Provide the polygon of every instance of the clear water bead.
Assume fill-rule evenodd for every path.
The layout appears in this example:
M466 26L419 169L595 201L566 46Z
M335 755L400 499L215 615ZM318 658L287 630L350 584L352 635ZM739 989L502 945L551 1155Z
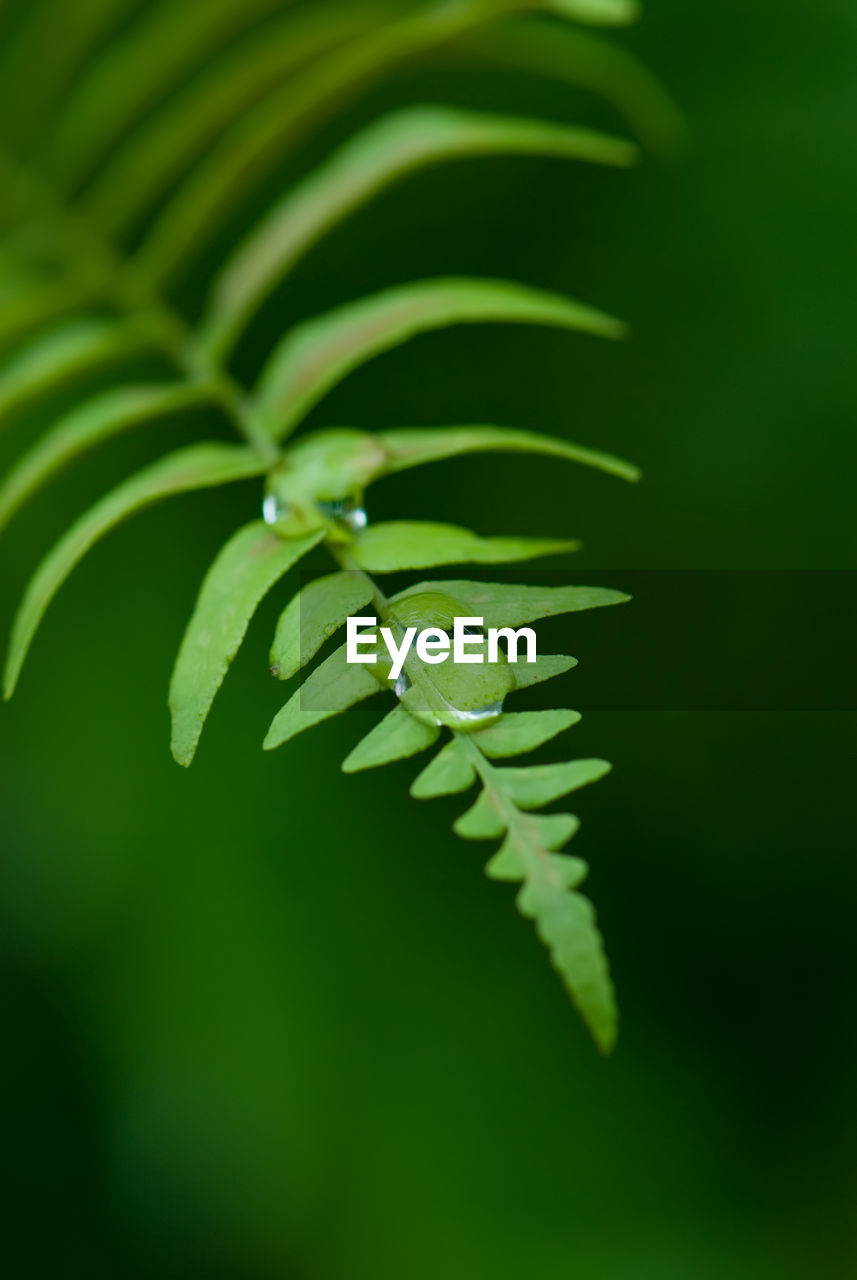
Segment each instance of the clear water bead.
M318 501L318 507L322 514L328 519L336 522L353 534L357 534L366 528L368 524L368 517L365 509L354 497L331 501Z
M288 513L288 509L285 503L274 493L268 493L264 499L262 509L263 519L267 525L273 526L283 520Z

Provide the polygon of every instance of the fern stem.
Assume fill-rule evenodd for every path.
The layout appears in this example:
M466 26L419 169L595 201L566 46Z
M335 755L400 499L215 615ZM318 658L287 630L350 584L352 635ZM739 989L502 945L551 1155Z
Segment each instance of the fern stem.
M492 803L503 816L510 836L517 836L522 847L529 846L528 833L525 828L528 818L526 813L517 806L503 789L497 785L496 776L499 771L480 749L472 734L459 733L455 736L466 752L485 789L489 793ZM547 850L539 850L539 874L549 883L559 890L563 885L552 865Z

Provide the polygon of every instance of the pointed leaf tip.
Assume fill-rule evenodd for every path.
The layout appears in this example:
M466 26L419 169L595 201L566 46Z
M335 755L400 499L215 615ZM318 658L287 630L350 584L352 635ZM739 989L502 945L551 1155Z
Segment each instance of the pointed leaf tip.
M505 323L548 326L614 339L624 338L628 328L612 316L564 296L539 290L514 282L493 279L439 278L399 286L349 304L301 324L286 335L264 368L257 387L257 405L272 434L279 440L291 433L300 421L330 390L361 365L423 333L464 324Z

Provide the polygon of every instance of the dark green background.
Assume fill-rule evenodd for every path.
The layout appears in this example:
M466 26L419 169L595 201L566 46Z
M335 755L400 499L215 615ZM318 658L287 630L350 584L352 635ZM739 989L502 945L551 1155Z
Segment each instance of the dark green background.
M406 796L413 765L348 779L337 765L374 715L356 713L269 757L258 744L283 695L266 674L267 639L288 587L262 609L213 715L197 764L186 774L169 760L164 687L200 575L225 536L259 509L253 485L169 505L120 530L92 555L50 612L17 699L0 719L2 1041L0 1127L6 1171L0 1262L9 1277L365 1280L745 1280L850 1277L857 1271L854 980L854 714L792 712L785 664L778 711L592 711L574 732L575 750L612 759L614 775L580 799L580 837L622 1001L623 1029L615 1057L598 1059L508 888L483 879L484 848L451 837L454 802L419 807ZM454 519L488 532L571 533L587 541L571 576L597 583L597 569L840 568L854 565L857 42L854 0L650 1L643 24L622 38L660 71L690 120L692 146L680 162L624 174L542 161L485 161L421 176L378 202L317 249L253 331L239 362L250 373L287 322L383 285L437 273L502 274L574 294L629 318L636 336L622 347L545 332L463 330L423 339L354 375L317 413L317 421L375 425L493 421L549 430L633 457L647 473L640 488L530 460L454 463L378 487L370 514ZM618 125L607 110L555 83L436 61L369 96L319 139L319 152L390 102L442 100ZM54 487L6 536L0 582L3 626L37 557L89 498L176 438L171 426L106 451ZM781 650L796 630L830 623L811 591L784 608ZM584 624L569 642L590 669L607 658ZM618 610L608 659L634 670ZM38 430L47 413L17 426L6 455ZM575 705L574 673L552 692Z

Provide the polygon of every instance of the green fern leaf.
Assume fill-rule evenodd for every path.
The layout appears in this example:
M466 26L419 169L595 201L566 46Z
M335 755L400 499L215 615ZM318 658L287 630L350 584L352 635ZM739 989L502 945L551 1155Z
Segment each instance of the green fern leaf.
M264 743L264 750L276 749L298 734L374 695L381 692L382 686L364 667L347 664L344 645L312 672L303 685L291 698L273 721Z
M538 433L512 428L488 426L464 426L444 428L403 428L377 432L377 438L388 454L385 473L390 474L429 463L478 452L521 452L555 457L592 467L633 482L639 479L640 471L633 465L611 455Z
M264 522L258 521L244 527L228 541L214 562L203 583L195 611L182 642L171 681L169 701L172 719L172 753L177 762L186 767L192 762L209 711L231 663L239 650L251 619L261 601L281 577L323 538L321 530L304 539L287 541L274 534Z
M438 727L422 723L410 714L404 706L399 705L390 712L354 749L342 764L343 772L350 773L377 767L413 756L431 747L437 740L441 731Z
M672 158L686 145L686 125L680 112L657 78L628 51L592 33L524 17L491 29L473 33L462 46L460 53L486 59L490 62L589 90L608 101L629 124L649 152L659 157Z
M538 654L535 664L517 664L515 671L515 682L517 690L523 690L545 682L559 675L565 674L577 665L577 659L570 656Z
M457 525L405 520L365 527L364 490L383 476L475 452L527 452L591 466L626 480L638 479L637 468L612 455L535 432L486 425L369 431L336 427L281 444L333 388L366 362L426 332L462 324L534 324L619 339L622 323L579 302L507 281L458 278L408 282L302 321L281 338L251 390L224 363L255 311L319 239L392 183L431 165L486 155L542 155L626 166L636 157L631 143L568 125L433 106L394 111L362 129L287 191L236 246L226 243L214 281L199 279L209 303L196 323L163 294L179 277L200 267L237 212L277 185L275 168L338 111L412 59L451 47L601 91L653 139L676 128L671 103L631 57L555 18L614 26L634 18L634 0L492 0L290 4L290 0L137 5L133 0L89 0L37 76L24 83L44 36L42 7L21 13L0 86L0 105L10 145L0 156L4 200L0 254L0 426L40 397L69 388L81 375L112 374L98 394L66 411L0 482L0 527L49 479L98 443L161 416L210 403L228 418L246 445L198 444L171 454L126 481L77 520L36 570L14 623L3 688L11 696L41 617L73 568L99 538L129 516L166 496L254 477L265 482L264 515L230 537L206 575L176 662L170 689L174 756L189 765L211 706L261 600L304 554L323 544L338 568L294 593L277 623L271 669L284 680L301 671L357 610L371 609L393 631L420 623L448 632L457 616L482 616L486 627L510 627L627 600L620 592L575 586L553 588L455 581L419 582L389 599L369 575L463 563L504 564L572 550L579 544L562 539L485 538ZM454 827L465 838L501 841L485 870L492 879L522 882L517 905L531 919L598 1045L609 1050L617 1033L615 999L592 907L578 892L587 864L561 851L578 830L577 816L536 811L602 776L610 766L599 760L501 767L495 763L534 751L579 721L573 710L506 712L506 697L571 670L576 660L563 654L447 670L409 655L395 682L380 652L375 667L349 664L342 646L314 667L275 717L264 743L267 750L383 691L399 700L343 761L347 774L401 760L446 740L410 787L417 799L482 789ZM131 386L114 371L139 354L169 362L169 380Z
M11 36L0 82L0 117L17 142L22 153L30 149L33 140L54 112L68 86L97 45L117 27L134 7L135 0L87 0L86 4L76 5L72 20L63 23L61 39L51 32L51 57L44 57L47 24L45 6L36 3L26 5L15 37ZM32 67L39 68L37 89L33 86ZM19 110L22 100L28 103L27 111Z
M95 317L74 318L61 326L39 336L7 363L0 377L0 429L12 414L79 375L104 367L113 361L146 349L152 341L151 327L136 321L127 322Z
M371 526L362 533L353 550L354 563L369 572L388 573L411 569L422 569L438 565L462 563L503 564L573 551L581 544L568 540L506 537L484 538L467 530L451 525L427 522L394 521Z
M71 412L29 450L10 471L0 487L0 532L35 492L62 469L100 443L157 418L211 402L213 390L205 385L171 384L166 386L124 387L93 398Z
M614 339L624 335L624 326L612 317L564 297L505 281L449 278L429 280L392 289L348 305L298 326L281 342L264 369L256 392L259 410L273 436L279 440L291 433L303 417L338 383L365 362L423 333L459 324L508 323L544 325L576 330Z
M518 808L526 810L541 808L584 786L599 780L611 770L610 764L604 760L590 759L557 764L510 769L497 770L495 776L498 783Z
M309 662L325 642L345 623L346 619L368 604L372 597L372 583L363 575L348 570L314 580L302 588L293 598L279 620L270 655L271 670L280 680L288 679Z
M422 168L461 158L506 154L547 155L618 165L632 164L637 150L625 141L587 130L542 122L433 107L418 107L392 113L369 126L343 147L317 171L292 190L238 248L216 281L210 315L202 330L205 348L220 356L229 351L255 310L309 249L340 222L387 187Z
M459 4L425 5L421 10L392 22L380 23L366 35L331 51L243 116L195 170L163 210L146 239L139 257L141 271L159 285L187 270L207 244L214 230L246 195L248 184L258 181L280 160L339 108L408 61L445 45L516 10L532 10L532 0L517 0L496 14L488 6Z
M496 724L479 731L476 740L480 750L490 759L514 756L535 750L579 722L580 713L569 710L547 710L504 714Z
M194 445L169 455L143 470L116 488L79 519L46 557L31 581L14 621L4 675L4 698L12 696L32 640L51 601L73 569L99 539L131 515L169 496L252 478L265 472L265 462L250 450L236 445L207 443Z
M626 25L636 20L639 15L639 7L635 0L547 0L545 7L561 16L598 25Z
M516 901L522 914L534 920L539 937L549 949L552 961L600 1050L608 1054L615 1045L618 1019L615 993L593 907L581 894L570 892L555 871L555 862L547 861L538 873L528 877Z
M551 587L500 583L485 583L457 580L439 580L429 583L423 582L407 588L394 597L395 601L405 600L410 596L428 591L438 591L459 599L466 599L475 616L482 616L486 627L519 627L528 623L555 616L628 602L631 598L623 593L610 589L574 586Z
M48 325L62 320L79 309L100 302L101 289L90 279L79 279L71 268L62 278L37 283L0 312L0 357L16 344L35 335Z
M205 0L192 21L184 4L155 5L101 58L69 101L53 131L42 161L65 190L78 186L121 135L150 106L245 25L272 9L283 0L245 0L238 6L231 0Z
M412 783L410 793L414 798L425 799L464 792L476 783L476 773L459 740L455 738L448 742Z
M312 12L285 15L285 19L232 49L201 78L194 78L178 99L173 98L118 148L86 194L86 205L95 221L113 236L137 222L221 133L301 66L354 33L367 29L379 19L377 10L367 4L319 4L315 0Z

